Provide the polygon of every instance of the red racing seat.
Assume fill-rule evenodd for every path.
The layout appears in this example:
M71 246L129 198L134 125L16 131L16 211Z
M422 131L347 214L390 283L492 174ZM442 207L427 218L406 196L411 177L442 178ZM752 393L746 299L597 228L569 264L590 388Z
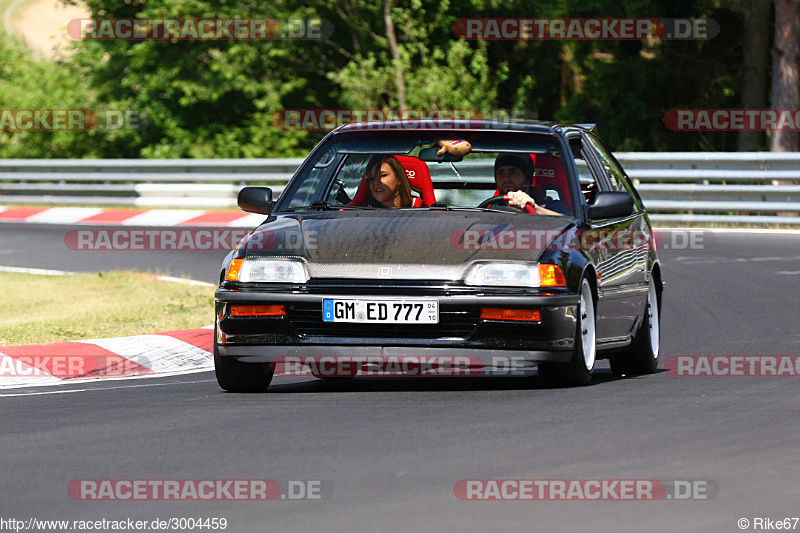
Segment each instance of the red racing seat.
M405 171L412 189L420 196L412 198L412 207L418 208L419 207L429 206L436 202L434 191L430 174L427 164L415 157L400 155L396 155L396 157L403 167ZM368 193L366 185L366 176L363 176L355 197L346 205L353 206L358 206L365 205L368 199Z
M547 152L546 154L532 154L535 170L534 184L539 189L546 192L547 187L557 190L560 200L571 210L571 197L566 174L560 157Z

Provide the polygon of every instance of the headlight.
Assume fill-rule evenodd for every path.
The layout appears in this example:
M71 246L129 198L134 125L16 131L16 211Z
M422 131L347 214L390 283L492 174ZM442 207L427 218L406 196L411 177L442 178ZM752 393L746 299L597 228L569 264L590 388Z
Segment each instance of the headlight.
M486 263L479 263L472 266L465 280L466 285L485 285L508 286L539 287L539 273L537 264L523 263L488 262Z
M306 283L309 278L304 263L298 260L276 259L236 259L231 262L226 278L231 281L250 282L291 283Z
M566 286L565 278L559 266L550 264L523 263L509 262L485 262L472 265L465 279L466 285L485 286L536 287L549 287Z

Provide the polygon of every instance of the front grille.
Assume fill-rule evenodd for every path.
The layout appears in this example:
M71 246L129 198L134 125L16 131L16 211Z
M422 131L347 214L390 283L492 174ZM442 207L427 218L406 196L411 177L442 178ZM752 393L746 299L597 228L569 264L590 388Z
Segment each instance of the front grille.
M383 324L377 323L365 324L338 322L322 322L322 303L292 304L287 310L287 316L291 325L298 335L347 338L392 338L415 339L466 338L474 331L479 320L478 310L439 310L439 324Z

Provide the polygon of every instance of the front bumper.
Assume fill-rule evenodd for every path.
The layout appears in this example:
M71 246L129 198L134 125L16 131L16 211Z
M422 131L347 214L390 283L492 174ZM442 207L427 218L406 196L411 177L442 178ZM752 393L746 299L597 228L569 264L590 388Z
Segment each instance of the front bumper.
M221 288L216 291L216 345L219 356L232 356L244 362L269 363L289 356L312 357L328 356L347 357L440 356L464 356L481 360L485 366L496 366L499 357L505 360L512 358L522 364L542 362L565 362L569 360L574 345L578 296L568 293L543 295L503 293L437 294L433 291L411 295L404 291L341 291L307 292ZM436 325L395 325L322 323L322 301L326 298L358 297L365 298L409 298L413 297L438 298L440 310L440 323ZM543 314L539 322L521 322L480 319L480 307L537 308ZM281 304L286 306L287 317L230 317L230 304Z

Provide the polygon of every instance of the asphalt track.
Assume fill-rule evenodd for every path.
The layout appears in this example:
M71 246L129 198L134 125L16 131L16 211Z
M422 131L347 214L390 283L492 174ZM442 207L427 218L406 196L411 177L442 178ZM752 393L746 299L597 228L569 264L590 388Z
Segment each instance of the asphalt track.
M265 395L228 395L218 388L211 373L0 392L0 518L87 519L226 517L233 532L292 531L740 531L737 520L760 518L800 517L800 403L797 377L675 377L665 372L638 378L613 378L604 362L588 388L549 390L523 378L360 378L348 383L277 377ZM662 315L662 363L669 355L799 355L800 235L718 233L700 250L662 250L661 257L667 284ZM497 502L459 501L452 490L459 479L682 479L714 481L720 492L713 500L636 502L592 501L556 502ZM332 497L323 500L254 502L72 501L65 490L73 479L256 479L326 480L332 487ZM88 271L111 268L158 269L214 282L223 252L72 252L63 247L64 227L0 224L0 264ZM23 296L24 287L3 287Z

